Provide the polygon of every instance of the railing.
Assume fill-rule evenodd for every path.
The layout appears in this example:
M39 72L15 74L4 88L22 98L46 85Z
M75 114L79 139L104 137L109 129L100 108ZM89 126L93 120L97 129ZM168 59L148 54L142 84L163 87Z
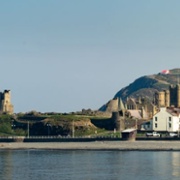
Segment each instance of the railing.
M74 136L76 137L68 136L0 136L0 139L5 138L11 139L18 138L36 138L34 139L40 138L41 139L48 138L52 139L53 138L59 139L63 138L61 139L68 138L66 139L71 138L118 138L118 136Z
M0 136L0 142L77 142L100 141L117 141L124 140L121 138L116 136L112 136L113 135L109 136L77 136L73 137L69 136L28 136L30 137L24 136ZM176 140L179 141L180 139L180 137L136 137L136 140L139 141L172 141Z
M80 137L63 136L28 136L30 137L24 136L0 136L0 142L75 142L92 141L96 141L96 140L100 141L107 140L105 141L112 140L110 141L116 140L120 140L120 138L119 137L111 136L99 136L93 137L89 136L85 137L86 136Z

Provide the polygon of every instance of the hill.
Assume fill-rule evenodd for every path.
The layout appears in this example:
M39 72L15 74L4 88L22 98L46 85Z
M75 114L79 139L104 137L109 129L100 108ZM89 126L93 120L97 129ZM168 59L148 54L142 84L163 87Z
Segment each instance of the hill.
M180 75L180 68L176 68L176 69L169 70L169 74L159 73L151 75L143 76L135 80L134 82L123 88L115 94L114 98L112 99L118 98L122 98L120 99L124 100L128 97L136 98L140 96L140 97L144 97L150 100L151 102L153 99L153 97L155 92L164 90L168 89L170 85L174 85L178 83L179 83ZM105 110L105 105L104 105L99 109L103 111Z

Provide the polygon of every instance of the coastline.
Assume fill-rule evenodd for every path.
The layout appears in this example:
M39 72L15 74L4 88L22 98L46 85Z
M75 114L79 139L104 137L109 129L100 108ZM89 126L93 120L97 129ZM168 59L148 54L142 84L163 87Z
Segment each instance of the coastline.
M30 149L41 150L104 150L108 151L112 150L121 151L180 151L180 141L96 141L92 142L57 142L37 143L12 142L14 143L0 143L0 150L26 150Z

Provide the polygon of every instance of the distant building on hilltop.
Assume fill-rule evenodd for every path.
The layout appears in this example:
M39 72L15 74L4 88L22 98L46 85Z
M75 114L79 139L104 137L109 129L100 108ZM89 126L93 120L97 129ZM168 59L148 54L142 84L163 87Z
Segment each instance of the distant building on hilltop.
M11 103L11 95L10 90L4 90L4 92L0 92L0 113L3 114L1 113L13 114L14 108L12 104Z

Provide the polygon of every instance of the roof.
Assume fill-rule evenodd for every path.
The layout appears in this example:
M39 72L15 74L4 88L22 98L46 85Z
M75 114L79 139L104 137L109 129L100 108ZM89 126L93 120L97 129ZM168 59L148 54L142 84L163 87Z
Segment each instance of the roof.
M164 107L159 109L161 110L155 114L154 115L154 116L159 113L164 111L172 115L173 116L177 116L177 118L180 114L180 108L169 107L167 108Z
M127 133L125 132L129 133L137 130L135 129L124 129L126 130L122 131L122 133Z
M144 124L148 125L151 124L152 120L148 120L150 121L146 121L140 124L141 125L146 125Z
M139 110L128 110L128 111L132 117L139 118L137 119L142 119L142 118L141 114Z
M127 102L132 102L136 104L136 100L133 98L129 98L128 97Z
M132 117L139 119L147 119L148 117L147 113L146 112L146 111L143 112L144 116L143 118L142 115L141 110L128 110L128 111Z
M180 112L180 109L178 108L167 108L167 112L174 116L179 116Z

